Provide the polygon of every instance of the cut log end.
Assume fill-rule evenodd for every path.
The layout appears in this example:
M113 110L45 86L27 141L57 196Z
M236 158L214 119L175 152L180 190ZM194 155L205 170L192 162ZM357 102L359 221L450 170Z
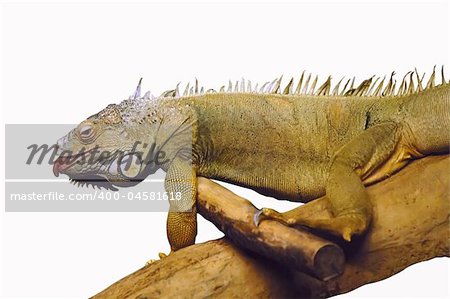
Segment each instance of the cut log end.
M313 268L314 270L314 274L320 278L324 281L327 281L336 277L342 274L344 270L345 264L345 259L343 250L339 247L333 244L327 244L318 250L314 257L314 264Z

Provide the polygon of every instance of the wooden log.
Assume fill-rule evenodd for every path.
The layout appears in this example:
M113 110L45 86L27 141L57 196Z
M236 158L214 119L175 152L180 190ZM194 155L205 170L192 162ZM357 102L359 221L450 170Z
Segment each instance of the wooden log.
M362 285L387 278L402 270L412 264L441 256L450 256L450 204L449 179L450 160L449 156L436 156L422 159L414 162L399 173L386 180L368 188L374 209L374 218L370 229L365 237L357 239L343 247L347 257L344 274L324 282L304 273L289 268L282 264L240 248L225 239L198 244L178 251L163 259L141 269L117 282L92 298L136 298L140 299L160 297L172 298L176 297L199 298L211 297L226 298L240 297L245 298L270 298L303 297L312 298L325 297L348 292ZM321 198L304 205L302 211L316 217L325 217L329 215L326 198ZM201 185L205 184L212 188L222 188L206 180L201 180Z
M304 272L311 273L323 280L327 280L342 274L345 262L344 254L341 248L330 241L320 238L305 230L288 227L275 221L268 220L264 221L257 227L254 223L253 218L257 210L250 202L216 183L204 178L198 178L198 193L197 208L201 215L212 222L230 239L236 244L266 257L280 262L287 266Z

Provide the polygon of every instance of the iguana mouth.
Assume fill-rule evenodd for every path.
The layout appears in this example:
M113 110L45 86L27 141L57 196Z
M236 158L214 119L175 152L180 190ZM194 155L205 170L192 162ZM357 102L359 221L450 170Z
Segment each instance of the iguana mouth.
M62 156L60 156L54 161L53 166L53 172L56 177L58 177L60 173L63 173L63 171L71 167L76 163L80 160L79 159L84 157L93 149L85 151L84 151L76 155Z
M113 184L103 177L98 175L90 174L77 174L73 175L71 174L67 174L71 183L80 187L92 185L93 187L98 186L96 187L117 191L118 189L113 186ZM56 177L58 177L60 173L64 173L65 170L71 167L78 162L88 154L92 149L90 150L84 151L76 155L64 156L60 156L54 161L53 168L53 172Z

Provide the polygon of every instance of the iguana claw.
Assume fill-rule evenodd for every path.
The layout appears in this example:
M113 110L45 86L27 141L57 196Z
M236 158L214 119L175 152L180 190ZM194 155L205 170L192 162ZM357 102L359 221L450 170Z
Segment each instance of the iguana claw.
M261 209L256 212L255 213L253 217L254 224L258 227L260 222L261 222L262 218L261 220L261 216L263 213L263 209Z
M291 226L297 222L293 219L286 219L284 215L281 213L277 211L270 208L261 208L254 214L253 219L255 226L259 226L260 222L267 219L277 221L285 225L290 226Z
M156 259L151 259L146 262L146 266L147 266L154 263L155 262L159 260ZM157 255L159 256L160 260L168 256L167 254L161 252Z

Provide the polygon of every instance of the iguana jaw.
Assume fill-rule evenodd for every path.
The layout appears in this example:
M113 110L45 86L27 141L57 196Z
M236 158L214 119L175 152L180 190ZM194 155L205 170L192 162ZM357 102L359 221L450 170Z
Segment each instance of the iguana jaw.
M87 186L92 185L93 187L97 186L97 187L111 190L116 191L118 190L108 179L103 176L98 174L88 173L72 173L68 170L78 162L80 162L81 158L85 158L89 151L84 152L73 156L58 157L55 161L53 165L53 172L56 177L58 177L60 173L65 174L69 177L70 182L78 186Z
M78 178L78 176L69 176L69 180L71 183L80 187L92 185L93 187L97 186L99 188L103 188L114 191L118 191L118 190L113 184L103 177L102 176L94 175L83 175Z
M98 155L98 148L92 148L74 155L67 155L59 156L55 161L53 165L53 174L57 177L61 174L67 175L72 183L82 186L87 186L92 185L116 191L115 186L120 187L128 187L133 186L141 182L146 176L155 172L160 168L152 164L143 164L144 167L139 169L137 173L131 177L127 176L126 170L121 168L122 164L117 164L118 158L116 158L98 161L99 157L96 157L96 152ZM134 153L129 153L126 155L134 155Z
M76 155L64 156L59 156L55 161L53 165L53 172L56 177L59 177L60 172L61 173L65 174L65 170L71 167L80 160L80 159L85 157L87 153L92 150L87 150L89 151L84 151Z

